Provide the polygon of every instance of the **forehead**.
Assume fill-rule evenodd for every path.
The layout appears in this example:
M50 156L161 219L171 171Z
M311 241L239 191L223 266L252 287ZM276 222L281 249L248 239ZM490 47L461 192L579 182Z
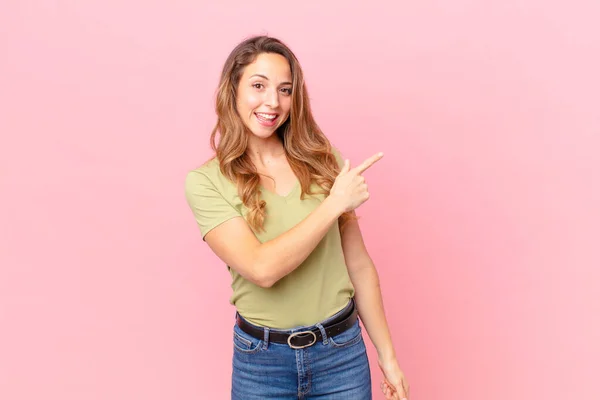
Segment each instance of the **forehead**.
M291 81L291 72L289 64L286 58L279 54L267 53L263 53L258 56L254 62L246 66L243 75L244 78L248 78L255 74L265 75L269 80L282 81Z

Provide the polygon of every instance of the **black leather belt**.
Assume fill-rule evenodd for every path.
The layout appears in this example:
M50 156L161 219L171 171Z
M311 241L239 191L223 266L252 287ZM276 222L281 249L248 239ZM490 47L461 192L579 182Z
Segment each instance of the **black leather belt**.
M317 342L322 340L322 335L318 326L308 330L291 333L281 332L269 330L269 342L284 344L288 344L291 348L298 349L311 346ZM345 331L354 325L357 319L358 315L353 298L350 307L344 312L325 324L323 326L328 337L333 337ZM264 328L252 325L246 321L237 314L236 321L241 330L258 339L264 339Z

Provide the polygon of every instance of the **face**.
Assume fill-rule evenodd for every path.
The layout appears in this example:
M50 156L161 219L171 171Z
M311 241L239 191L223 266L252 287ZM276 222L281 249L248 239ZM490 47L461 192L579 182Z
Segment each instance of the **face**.
M255 61L245 67L237 89L237 110L244 123L255 136L262 138L269 138L288 118L291 106L292 80L290 67L286 58L278 54L264 53L259 55Z

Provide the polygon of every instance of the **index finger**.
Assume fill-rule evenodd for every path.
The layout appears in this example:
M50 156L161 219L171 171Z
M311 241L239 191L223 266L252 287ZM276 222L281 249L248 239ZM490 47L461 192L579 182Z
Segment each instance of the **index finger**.
M364 161L359 165L352 170L352 171L358 173L356 174L361 174L369 168L376 162L382 158L384 153L380 152L370 157Z

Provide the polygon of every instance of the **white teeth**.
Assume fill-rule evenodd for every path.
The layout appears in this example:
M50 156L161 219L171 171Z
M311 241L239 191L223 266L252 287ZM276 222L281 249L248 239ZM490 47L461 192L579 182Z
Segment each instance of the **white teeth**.
M276 118L277 117L276 115L272 115L260 113L255 113L259 116L266 119L272 120Z

